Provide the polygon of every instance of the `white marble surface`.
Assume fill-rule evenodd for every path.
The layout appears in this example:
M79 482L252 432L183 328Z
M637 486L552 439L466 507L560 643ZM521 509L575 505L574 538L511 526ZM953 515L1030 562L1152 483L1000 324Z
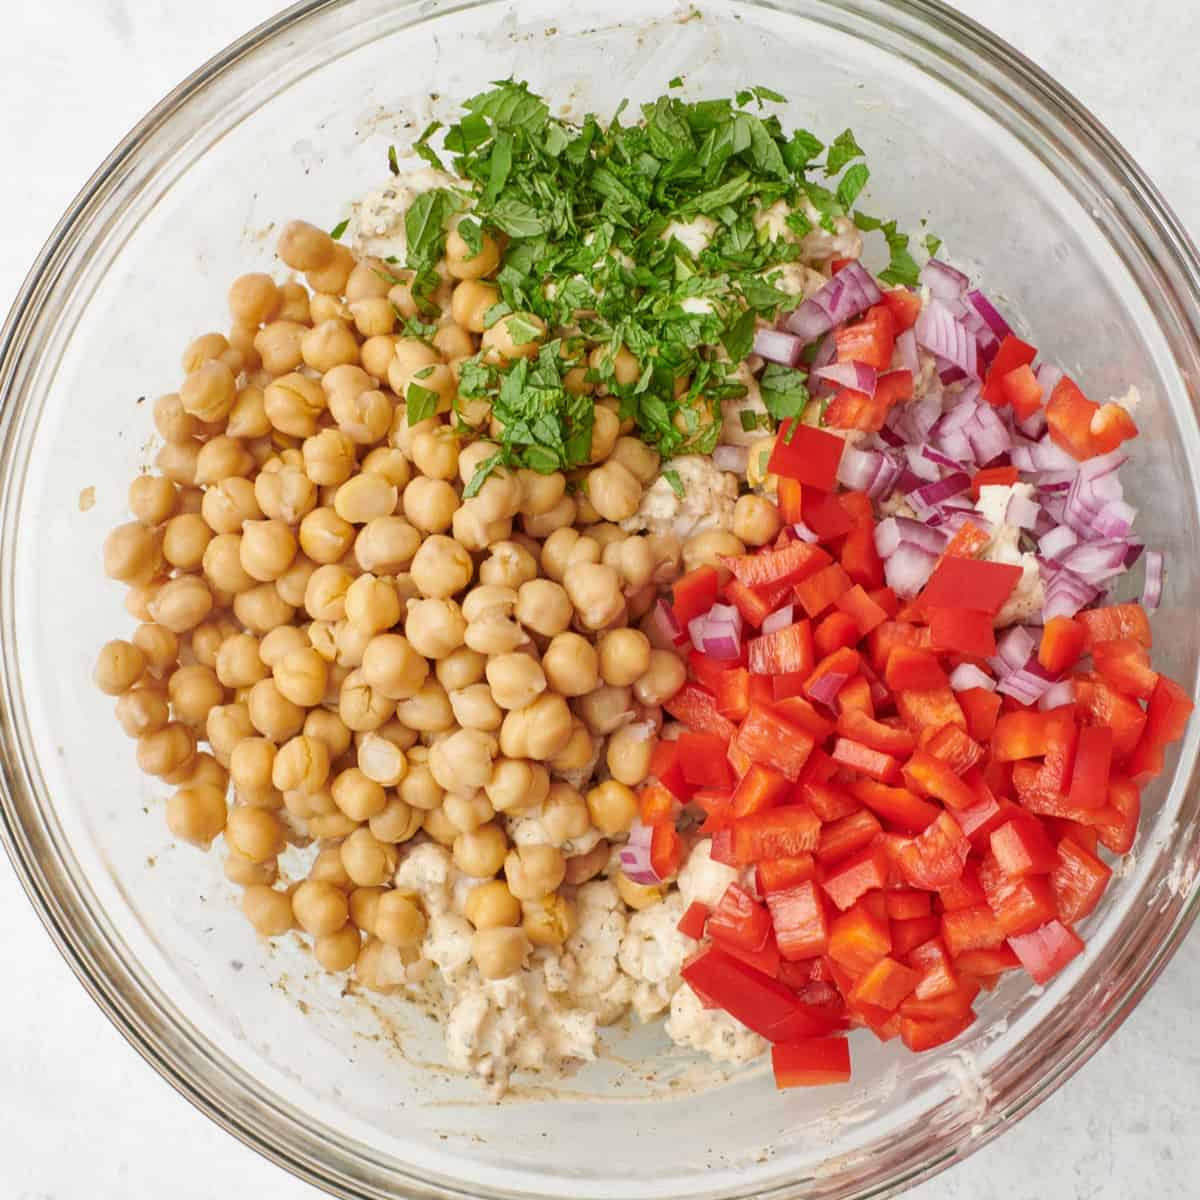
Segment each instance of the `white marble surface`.
M318 1195L215 1128L158 1078L109 1026L56 954L5 862L0 864L0 943L5 947L6 981L0 992L0 1197L4 1200L139 1200L169 1195L175 1200L251 1195L263 1200L310 1200ZM209 0L193 5L168 0L4 0L4 37L0 41L0 153L8 181L0 194L0 295L7 303L53 223L92 169L145 110L189 71L277 7L271 0ZM1200 1034L1189 999L1200 993L1200 944L1193 936L1149 997L1103 1052L1020 1127L958 1167L910 1193L914 1200L1181 1200L1197 1196ZM1192 0L960 0L959 7L1012 41L1090 105L1148 170L1194 233L1200 233L1200 129L1195 118L1194 49L1200 45L1200 7Z

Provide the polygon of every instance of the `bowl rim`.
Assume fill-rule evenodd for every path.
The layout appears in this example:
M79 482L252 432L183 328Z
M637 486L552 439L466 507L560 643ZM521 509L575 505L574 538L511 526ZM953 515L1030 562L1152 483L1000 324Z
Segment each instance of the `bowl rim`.
M821 5L879 25L888 13L951 40L957 48L987 56L1013 86L1000 102L1037 126L1039 105L1066 120L1073 135L1122 179L1134 208L1173 256L1191 300L1200 302L1200 252L1169 204L1126 149L1087 107L1027 56L981 24L940 0L815 0ZM384 1197L382 1190L363 1191L326 1161L292 1154L251 1122L233 1116L208 1081L178 1068L163 1036L134 1018L111 977L89 970L85 931L67 921L20 820L13 798L12 762L0 752L0 836L17 879L55 946L93 1001L123 1037L178 1094L240 1142L298 1178L335 1196ZM299 0L236 39L187 76L138 121L87 180L53 228L23 280L0 331L0 438L7 442L9 429L23 414L12 410L10 395L24 327L37 316L40 292L54 281L57 268L90 209L114 188L145 140L241 60L323 13L352 8L364 0ZM965 1151L971 1154L1032 1111L1074 1075L1115 1033L1164 970L1200 913L1200 874L1192 880L1173 924L1119 1000L1013 1113L973 1135ZM933 1149L863 1197L884 1198L935 1176L964 1154ZM410 1196L467 1197L463 1189L406 1175ZM396 0L396 8L427 8L426 17L446 15L442 5L421 0ZM518 8L523 0L457 0L456 10L505 3ZM741 0L752 7L789 9L788 0ZM0 750L8 749L10 712L0 715ZM9 664L0 662L0 681L7 693L12 683ZM727 0L703 0L704 7L724 8Z

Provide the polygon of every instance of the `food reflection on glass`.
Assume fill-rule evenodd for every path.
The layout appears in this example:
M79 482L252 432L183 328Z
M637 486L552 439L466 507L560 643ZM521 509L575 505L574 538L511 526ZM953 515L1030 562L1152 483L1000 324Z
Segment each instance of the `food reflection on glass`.
M849 129L828 144L769 115L778 94L752 87L732 100L684 101L676 82L635 120L565 122L518 82L467 100L461 121L423 133L410 171L391 153L392 183L360 200L331 233L295 220L278 237L287 281L248 273L229 288L230 332L201 335L184 352L182 385L156 403L157 469L130 484L132 516L103 545L107 575L126 584L136 632L103 648L95 672L145 770L174 788L165 815L175 837L222 852L247 918L264 937L305 937L320 965L378 993L432 998L443 1013L449 1062L503 1092L514 1070L552 1071L595 1056L599 1029L632 1011L681 1046L735 1064L771 1052L779 1087L848 1081L854 1027L925 1051L966 1031L977 995L1014 969L1043 984L1086 949L1079 930L1137 835L1140 788L1156 776L1192 712L1187 694L1151 666L1148 614L1163 596L1163 555L1138 543L1118 474L1136 431L1137 390L1099 404L1028 344L927 236L920 268L903 231L857 208L869 171ZM887 246L888 266L874 275L861 263L865 237ZM1140 559L1141 601L1113 598Z

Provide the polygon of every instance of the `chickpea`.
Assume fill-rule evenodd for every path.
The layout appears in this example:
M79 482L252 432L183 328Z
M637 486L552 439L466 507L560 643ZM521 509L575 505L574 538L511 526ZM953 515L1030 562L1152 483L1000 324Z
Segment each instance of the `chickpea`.
M172 481L161 476L149 475L140 475L131 482L128 492L128 507L138 521L147 526L154 526L167 520L176 510L178 502L177 490Z
M552 580L562 583L568 570L581 563L599 563L601 556L601 547L595 539L581 535L572 527L566 526L551 533L542 546L540 561L543 572Z
M565 747L570 738L572 730L571 714L562 696L555 693L545 692L525 708L510 711L505 717L500 733L500 747L503 754L510 758L526 757L541 761L551 758Z
M604 834L609 836L625 832L630 828L638 813L638 798L630 787L614 779L610 779L594 787L587 793L586 802L592 824Z
M489 612L469 623L463 638L467 645L478 652L488 655L503 655L511 652L528 642L528 636L516 621L498 612Z
M255 486L248 480L239 477L224 480L206 489L202 498L201 515L216 535L240 534L244 521L260 518L262 514L255 496Z
M238 742L233 748L229 756L229 774L239 792L253 794L265 792L272 787L272 774L276 753L274 743L264 737L250 737Z
M481 790L468 793L458 792L447 793L443 800L442 810L446 818L459 833L474 832L496 815L486 795Z
M300 732L304 721L304 709L284 697L273 678L266 678L251 686L247 702L247 707L251 723L259 733L277 742L285 741Z
M491 546L489 557L479 567L479 579L483 585L507 587L515 591L525 583L537 577L537 561L524 547L513 541L502 541Z
M132 636L132 642L144 656L145 668L155 675L161 675L173 668L178 658L180 644L177 635L164 627L151 622L140 624Z
M383 842L391 844L399 844L407 841L414 837L421 827L423 814L420 810L414 808L398 798L392 798L382 813L370 818L369 827L373 835Z
M618 871L614 878L618 893L623 902L630 908L636 911L643 911L661 902L665 895L665 887L661 885L644 885L633 882L623 871Z
M418 375L428 368L443 365L442 357L436 350L419 339L412 337L397 338L394 344L394 353L389 366L388 375L389 386L396 395L404 397L411 382L416 378L423 384L430 377Z
M392 305L386 297L368 297L352 303L348 306L358 333L364 338L369 339L373 337L389 335L393 332L396 322L396 314Z
M386 891L380 896L373 920L374 933L384 944L401 949L411 949L419 946L425 935L427 928L426 917L411 897L400 891Z
M208 666L197 664L177 668L168 679L168 696L177 719L189 725L200 725L206 722L209 711L224 700L224 690L213 670Z
M345 618L345 598L353 579L345 568L333 563L329 563L318 567L309 580L305 590L304 607L309 616L316 621L337 621Z
M659 454L639 438L624 436L617 439L608 462L622 465L644 487L650 486L658 476L661 460Z
M301 339L301 355L306 366L323 373L339 365L356 364L359 360L359 345L354 333L344 320L328 319L321 321L303 335Z
M544 539L549 537L554 531L573 524L576 520L579 513L579 509L576 499L569 495L565 495L554 507L537 515L523 515L521 519L522 528L529 537L535 539Z
M604 462L611 455L621 431L619 417L612 409L602 404L597 404L594 409L594 417L588 461L592 463Z
M295 608L303 605L308 584L318 565L302 553L297 553L288 569L275 580L275 587L281 599L287 604Z
M369 685L360 670L355 670L346 676L341 685L338 702L339 715L348 728L355 732L364 732L378 729L390 719L396 710L395 702L379 693Z
M629 786L636 786L648 778L654 743L652 732L639 722L621 727L610 736L606 751L606 764L614 780Z
M457 491L446 481L418 476L411 481L404 490L402 500L404 515L413 526L426 533L441 534L451 527L455 511L461 506Z
M583 796L574 788L564 782L556 781L550 785L548 794L543 802L540 820L548 838L552 844L561 847L573 840L583 837L589 831L590 823L588 809Z
M564 632L554 637L543 656L541 666L549 685L559 694L570 697L584 696L599 686L599 659L596 650L584 637L572 632Z
M637 512L642 496L642 483L621 463L610 460L591 471L587 480L587 495L596 510L605 520L620 521L633 516Z
M206 736L218 761L224 765L228 765L233 750L239 741L254 735L255 730L249 716L248 706L240 701L232 704L217 706L210 710L205 723Z
M349 914L347 898L339 888L324 880L307 879L298 886L292 896L292 906L296 921L303 930L313 935L322 936L335 933L346 924Z
M370 637L397 624L401 617L401 604L394 585L389 580L379 579L369 574L362 574L352 583L346 593L345 602L346 620L366 637Z
M460 834L455 840L452 853L455 864L464 874L477 878L490 879L503 868L508 846L506 835L497 824L484 824L472 832Z
M438 598L446 598L458 592L468 584L473 573L473 564L465 549L452 539L437 534L425 539L412 560L411 573L414 583L423 595Z
M521 970L530 950L530 944L524 930L501 926L477 930L472 938L471 949L472 957L482 977L487 980L496 980L510 977Z
M481 788L491 779L492 763L498 748L496 739L483 731L471 729L460 729L430 747L429 766L438 784L448 791L463 791Z
M549 947L559 947L577 930L578 922L574 905L559 894L555 893L535 901L527 901L522 904L523 915L522 928L529 940L534 946Z
M244 274L233 281L228 293L228 307L233 319L239 323L258 326L271 317L279 303L278 289L269 275L262 273Z
M290 622L296 610L284 601L272 583L263 583L235 595L233 603L234 616L249 630L261 635Z
M435 429L423 430L414 437L412 443L412 460L417 470L427 477L444 480L453 480L458 474L459 443L457 437L448 426L439 426Z
M93 674L94 682L101 691L112 696L118 696L132 688L144 674L147 666L146 656L137 645L123 640L114 640L105 644L98 657Z
M544 637L552 637L565 631L569 626L573 613L571 602L566 591L561 585L550 580L536 579L522 584L518 594L516 616L523 626Z
M369 336L360 347L360 359L366 372L375 379L386 379L389 366L394 354L394 338L390 333ZM385 296L382 301L391 313L392 306Z
M457 377L456 364L461 360L472 356L475 351L474 340L468 331L450 320L441 324L431 339L433 345L445 358Z
M355 767L342 770L333 781L332 796L339 810L355 821L366 821L386 808L387 800L384 788Z
M313 945L314 956L321 967L330 973L339 973L348 970L356 964L362 947L362 939L359 930L349 923L334 933L315 937Z
M349 479L356 467L356 449L353 440L340 429L326 428L304 441L302 448L306 475L318 486L336 486Z
M547 681L541 666L528 655L520 653L508 653L491 658L487 665L487 679L491 695L496 705L503 709L521 709L526 707L547 689Z
M330 770L330 753L326 743L318 738L300 734L291 738L280 747L273 761L271 780L274 787L284 792L300 791L309 794L317 793L325 786Z
M649 706L660 705L676 694L686 680L686 667L677 655L669 651L656 649L651 652L649 666L644 675L637 680L633 686L634 695L640 704Z
M583 721L576 719L572 723L571 734L565 746L548 761L551 769L559 773L582 771L590 772L598 757L597 746Z
M485 550L493 544L507 540L512 535L512 523L510 519L506 519L488 523L481 519L474 500L469 500L458 508L453 514L451 526L451 533L455 541L468 551L473 553Z
M426 658L435 660L444 658L463 645L467 627L458 604L452 600L429 598L409 602L405 619L405 635L415 651Z
M459 280L478 279L493 273L500 263L500 247L493 237L485 232L481 234L481 249L474 254L458 230L453 230L447 235L445 252L447 268L452 277Z
M746 552L745 543L734 534L725 530L714 529L705 531L690 538L684 543L682 553L684 569L689 572L703 565L714 566L725 581L729 576L729 571L722 560L727 557L736 557Z
M319 815L310 817L308 821L309 833L312 837L330 839L337 839L347 836L357 827L358 823L339 812L329 815Z
M326 691L328 679L328 669L325 661L312 647L300 647L291 650L273 666L272 672L277 689L286 700L302 707L312 707L319 704Z
M776 506L767 498L751 493L739 497L734 508L733 523L733 534L749 546L761 546L774 540L782 527L782 519Z
M508 853L504 863L504 871L508 887L513 896L522 901L537 900L557 890L563 880L565 872L565 858L556 847L537 844L516 847Z
M116 527L106 538L103 549L104 570L109 577L131 585L144 584L157 575L162 566L161 535L137 521Z
M351 882L357 886L379 886L388 881L395 872L398 858L395 848L391 845L380 841L365 827L359 827L341 844L341 857L343 866Z
M119 695L115 709L118 721L127 735L136 738L162 729L169 721L169 707L166 699L158 688L136 687Z
M573 886L578 886L596 877L606 866L612 853L608 841L602 840L586 853L569 857L566 861L564 883Z
M393 574L407 570L421 544L421 534L401 516L385 515L369 520L358 533L354 543L355 559L362 570L376 573Z
M649 669L651 658L651 645L646 635L635 629L624 628L606 632L598 639L597 646L601 676L606 684L617 687L629 687Z
M336 713L321 709L314 709L307 714L303 728L304 735L324 742L329 751L331 759L336 759L347 751L352 741L352 733Z
M348 903L350 920L359 930L373 935L381 898L387 893L382 886L354 888L349 894Z
M390 995L401 989L408 979L408 969L403 952L374 938L369 938L362 947L354 967L355 978L364 987L381 995Z
M397 788L397 795L404 803L421 812L429 812L440 808L443 802L444 792L434 778L426 763L410 761L408 772Z
M254 884L246 888L242 895L241 906L243 913L261 936L276 937L288 932L294 925L292 899L286 892L278 891L265 884Z
M240 561L245 572L260 583L276 580L287 570L295 556L297 548L296 537L285 522L277 520L245 521L239 549Z
M292 651L310 646L309 640L304 630L294 626L281 626L267 633L257 644L258 654L268 673Z
M634 715L632 692L630 688L604 685L577 699L577 710L591 732L601 736L608 735L630 721Z
M462 646L436 663L436 671L437 679L447 691L452 691L464 689L483 680L485 673L486 657L467 647Z
M369 474L360 474L350 478L337 489L334 498L334 510L340 518L352 525L364 524L375 518L390 515L395 509L399 494L398 489L381 476Z
M198 485L214 484L225 478L248 476L255 467L255 460L242 441L233 436L222 435L212 438L201 447L197 456L193 481Z
M369 386L363 389L353 388L331 392L329 396L329 409L340 430L357 445L371 445L385 437L392 421L394 408L392 401L380 390Z
M213 606L213 596L207 584L196 576L186 575L167 581L148 604L149 610L155 622L178 634L191 630L207 617Z
M326 399L319 383L303 375L293 372L274 379L264 390L264 408L273 428L301 439L313 436L317 430L317 420L326 407Z
M535 357L546 334L545 322L534 314L526 312L515 312L500 318L482 333L481 347L488 362L500 362ZM459 320L466 328L471 329L470 323Z
M235 375L228 365L218 360L211 360L204 363L196 370L187 376L180 388L179 397L183 410L200 421L207 423L223 422L228 416L233 406L237 392Z
M509 892L507 886L502 880L494 879L476 886L468 893L464 905L464 914L477 930L518 926L521 922L522 910L520 902Z
M466 278L455 287L451 299L451 315L456 324L475 334L482 334L485 330L484 317L488 310L500 302L500 293L497 287L474 278Z
M173 836L206 849L225 827L227 814L225 798L222 790L210 785L200 785L193 787L184 787L174 793L168 801L166 812L167 825Z
M197 440L184 443L169 443L161 448L155 458L155 465L163 476L182 486L191 487L195 485L195 473L201 445Z
M356 530L332 508L316 507L304 517L299 526L299 546L312 561L322 565L337 563L344 558L354 540Z
M274 859L284 847L282 829L278 817L266 809L241 805L233 807L228 814L224 830L226 841L232 850L249 861L258 863Z
M271 423L266 413L264 392L260 386L248 385L238 391L226 423L226 433L230 438L251 440L267 437L271 431Z
M180 396L174 392L159 397L154 406L153 417L157 431L168 443L187 443L200 431L200 422L193 416L184 410Z
M294 220L287 223L281 230L276 249L281 260L294 270L303 272L317 270L327 265L334 257L336 245L328 233L304 221Z
M516 759L501 758L496 761L491 778L485 786L485 791L494 809L501 812L519 812L538 807L548 794L550 784L548 772L542 764Z
M522 487L518 476L496 468L489 475L476 494L469 502L475 515L485 524L511 519L520 509L523 496Z
M486 684L481 683L472 685L466 688L448 692L448 696L455 719L462 728L492 732L499 729L503 719L503 712L493 698L492 692Z

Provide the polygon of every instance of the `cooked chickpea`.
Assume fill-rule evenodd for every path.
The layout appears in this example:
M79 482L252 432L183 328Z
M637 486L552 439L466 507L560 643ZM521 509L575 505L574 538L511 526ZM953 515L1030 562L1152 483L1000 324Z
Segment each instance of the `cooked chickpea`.
M241 551L242 539L240 534L226 533L211 538L204 550L201 565L204 576L214 588L232 595L248 590L256 585L255 578L247 573L241 562Z
M485 656L467 647L462 646L436 663L436 671L437 679L448 692L463 689L484 680L486 661Z
M215 423L225 421L233 406L237 392L235 375L228 365L218 360L211 360L203 364L186 378L180 388L179 397L184 411L204 423Z
M273 678L267 678L255 683L251 688L246 702L251 723L259 733L277 742L285 741L301 731L305 714L303 708L289 700L282 694Z
M302 446L305 472L314 483L320 486L335 486L343 483L351 477L356 465L356 449L353 440L345 433L338 429L328 428L305 440Z
M571 735L565 745L549 761L550 766L555 772L564 773L591 769L598 757L595 743L585 724L577 719L572 722Z
M313 709L306 715L303 732L306 736L318 739L325 743L331 759L336 759L347 751L352 741L352 733L345 725L338 714L324 709Z
M489 556L479 567L479 579L483 585L507 587L516 591L524 583L536 578L538 566L534 557L525 547L513 541L502 541L491 546Z
M281 599L293 607L299 607L303 605L308 583L317 568L317 564L302 553L297 553L287 570L275 580L275 587Z
M321 967L332 974L346 971L355 966L362 948L362 938L358 929L348 923L332 934L321 935L315 938L313 944L314 956Z
M421 543L421 534L401 516L385 515L369 520L358 533L354 543L355 558L361 570L384 574L394 574L408 569Z
M556 530L547 537L541 548L540 561L542 570L550 579L561 583L569 569L581 563L598 563L601 556L601 548L598 542L590 537L582 536L571 525Z
M292 929L295 923L292 906L292 899L287 892L276 890L265 884L254 884L245 888L241 902L242 911L259 934L269 937L280 936Z
M467 895L464 905L464 914L477 930L513 927L521 924L522 910L520 902L514 897L503 880L493 879L475 886Z
M316 737L300 734L287 740L278 750L273 761L271 779L273 786L283 792L299 791L308 794L316 793L325 786L330 770L330 751L325 742Z
M262 388L256 385L247 385L239 390L226 423L226 434L231 438L253 440L267 437L271 431L271 423L266 413L264 392Z
M484 791L475 791L469 793L451 792L444 797L442 809L448 821L461 833L475 831L496 815Z
M401 949L409 949L417 947L425 937L427 922L425 915L410 896L398 890L383 892L379 899L373 917L373 932L384 944Z
M665 895L665 888L660 885L644 885L633 882L623 871L618 871L614 877L617 890L623 902L630 908L636 911L643 911L661 902Z
M608 463L617 463L627 470L643 486L650 486L658 476L661 458L659 454L639 438L627 436L617 438Z
M596 877L607 866L612 849L607 841L602 840L586 853L569 857L566 862L564 883L574 886L578 886Z
M412 461L416 468L426 477L451 481L458 474L459 441L449 426L439 426L434 429L421 431L412 440Z
M587 807L592 823L601 832L609 836L628 831L638 814L638 798L630 787L614 779L610 779L589 790L586 797Z
M258 654L270 673L291 651L307 647L311 644L304 629L294 626L282 626L267 633L258 643Z
M312 437L317 432L317 420L326 407L325 394L317 381L295 372L275 378L264 390L264 409L273 427L283 433L302 438Z
M241 564L246 573L259 582L267 582L275 580L287 570L295 556L297 548L296 537L287 524L279 520L246 521L243 526L239 551Z
M314 370L323 373L338 365L355 364L359 361L359 343L354 333L344 320L326 318L305 333L301 339L301 354L305 365Z
M626 467L612 459L591 471L587 479L587 495L599 515L605 520L620 521L631 517L636 513L642 497L642 484Z
M552 508L542 513L535 515L526 514L521 517L522 528L527 536L534 539L545 539L555 531L573 524L579 514L579 508L576 499L565 493L561 500Z
M545 474L522 468L517 475L520 491L519 511L524 515L539 516L551 511L561 502L565 495L566 477L560 472Z
M404 515L413 526L426 533L440 534L451 527L455 511L460 507L459 495L448 481L417 476L404 489L402 500Z
M482 977L487 980L496 980L510 977L522 969L530 950L530 943L524 931L518 928L502 927L478 929L472 938L471 949L472 957Z
M499 747L494 736L482 731L471 729L460 729L430 747L429 766L438 784L446 790L460 792L482 788L491 778L494 758Z
M363 574L353 581L346 593L345 602L346 619L366 637L380 633L398 623L401 617L401 603L394 584L389 580L377 578L370 574Z
M329 396L329 409L340 430L357 445L369 445L379 441L386 436L393 417L394 404L382 391L372 387L361 389L352 387L331 392Z
M496 761L491 778L485 786L486 793L494 809L500 812L520 812L539 806L549 793L550 781L546 767L541 764L518 759L501 758Z
M466 875L489 880L503 868L508 847L506 835L499 825L488 823L471 832L460 834L455 840L452 853L456 867Z
M147 664L146 656L138 646L130 642L118 639L109 642L101 649L93 673L94 682L101 691L109 695L118 696L132 688L144 674Z
M544 637L552 637L565 631L569 626L573 613L572 605L566 590L559 583L544 579L534 579L521 585L515 615L523 626Z
M224 478L248 476L256 466L255 459L239 438L225 435L212 438L201 447L197 456L194 477L195 485L213 485Z
M481 247L475 254L460 233L453 229L447 236L445 249L446 265L451 276L457 280L477 279L491 274L500 263L500 246L490 234L481 233Z
M378 258L362 258L353 269L346 283L344 294L348 302L352 302L371 297L386 297L391 286L389 279L392 273L388 265Z
M600 682L598 654L592 644L580 635L572 632L564 632L554 637L542 657L542 669L551 687L562 695L570 697L583 696L597 688Z
M474 342L470 332L451 321L442 323L431 339L434 346L447 360L453 370L458 362L473 355L475 351Z
M168 680L168 694L176 719L190 725L201 725L206 722L209 711L224 700L224 690L212 668L201 664L178 667Z
M365 524L375 518L390 515L395 509L399 494L398 489L381 476L369 474L360 474L350 478L338 487L334 497L334 510L339 517L353 525Z
M588 462L601 463L610 457L621 431L619 417L612 409L602 404L597 404L594 409L594 417Z
M530 656L520 653L508 653L491 658L487 664L486 672L492 698L501 709L524 709L546 690L547 682L541 666Z
M307 879L298 886L292 896L292 906L296 921L303 930L313 935L322 936L335 933L346 924L349 914L347 898L341 890L328 881L317 879Z
M485 332L484 317L488 310L500 302L500 293L497 287L474 278L466 278L454 288L451 300L451 314L456 324L473 333L480 334Z
M584 626L590 629L600 629L614 621L621 613L624 604L620 588L620 576L614 568L598 563L581 563L574 566L564 580L564 586Z
M327 265L334 256L336 245L329 234L313 225L300 220L289 221L281 230L276 248L279 258L294 270L303 272L317 270Z
M193 441L185 443L169 443L161 448L155 458L155 465L163 476L182 486L191 487L195 485L195 471L201 446L200 442Z
M412 560L411 575L416 586L424 596L446 598L461 590L468 584L473 573L473 564L465 549L453 539L438 535L427 537Z
M185 575L170 580L161 587L148 606L154 621L175 633L185 633L201 623L213 608L213 596L207 584L197 576Z
M334 780L331 791L334 801L341 812L355 821L366 821L385 810L387 803L386 794L382 786L368 777L357 767L344 769Z
M660 705L675 695L684 684L686 677L686 667L680 658L670 651L656 649L651 652L649 665L646 672L633 685L634 695L639 703L647 706Z
M388 378L389 385L394 393L404 399L409 385L415 378L424 385L429 376L421 377L419 373L443 363L438 351L417 338L403 337L395 341L393 356L389 365Z
M238 742L255 734L255 729L250 719L247 703L236 702L232 704L217 706L210 710L205 723L205 733L216 757L223 765L228 765L233 750Z
M486 684L480 683L447 693L455 719L462 728L492 732L499 729L503 719L503 712L494 699L491 689Z
M467 627L458 604L452 600L428 598L409 602L405 619L405 635L415 651L426 658L436 660L444 658L463 645Z
M369 686L388 699L401 700L416 694L423 685L428 675L428 666L424 658L417 653L406 638L397 634L383 634L372 638L363 653L362 674Z
M578 922L574 905L557 892L539 900L527 901L522 904L523 915L522 928L529 940L534 946L549 947L559 947L577 930Z
M173 668L179 656L180 640L175 633L162 626L152 622L140 624L132 636L132 643L143 653L146 668L156 675L161 675Z
M386 379L389 365L394 354L394 338L392 334L381 334L368 337L360 348L360 358L364 369L375 379ZM391 310L391 303L384 297L383 302Z
M138 521L148 526L160 525L175 513L178 503L178 493L175 485L171 480L155 475L139 475L130 485L128 493L128 507Z
M539 899L557 890L563 880L565 872L565 858L557 848L548 845L537 844L516 847L508 853L504 863L504 871L508 887L513 896L522 901Z
M125 733L131 737L138 738L163 728L169 720L169 705L163 693L155 687L136 687L119 695L115 709L117 718Z
M291 621L296 610L284 601L273 583L261 583L254 587L238 593L234 598L233 609L235 617L250 631L262 635Z
M398 855L393 845L377 840L367 827L360 827L348 836L340 848L342 864L349 879L356 886L379 886L388 881L395 872Z
M606 763L614 780L629 786L637 786L648 777L654 745L653 733L639 722L620 727L610 736L606 750Z
M733 521L733 534L749 546L761 546L774 540L782 527L782 519L776 506L765 497L750 493L739 497L734 508Z
M746 552L745 543L733 533L720 529L706 531L690 538L684 543L682 553L684 569L689 572L703 565L713 566L728 579L729 572L722 560L727 557L736 557Z
M233 851L252 862L260 863L275 858L284 847L283 831L278 818L266 809L236 804L228 813L224 831L226 842Z
M401 799L393 797L383 811L369 819L369 827L373 835L381 841L392 844L399 844L412 839L421 828L423 815L422 811L411 806Z
M576 703L579 713L591 732L601 736L608 735L631 720L634 714L632 691L627 687L604 685L579 698Z
M271 317L279 303L278 289L270 276L264 273L249 273L241 276L234 280L228 292L228 306L232 317L236 322L258 326Z
M264 737L250 737L237 742L229 756L229 774L238 791L253 795L264 792L272 787L272 774L276 751L274 743Z
M405 803L418 810L427 812L441 807L444 795L444 791L436 782L426 763L410 759L408 772L397 787L397 795Z
M103 549L104 571L110 578L133 585L146 583L158 573L162 566L161 534L137 521L116 527L106 538Z
M345 597L353 580L349 572L343 567L333 562L318 567L311 576L305 589L304 606L307 613L315 621L337 621L345 618Z
M184 410L180 396L174 392L159 397L154 406L153 417L157 432L169 443L189 442L200 430L200 422L193 416Z
M508 713L501 728L500 745L502 753L509 758L526 757L541 761L551 758L565 747L571 736L572 730L571 715L563 696L546 691L528 706Z
M528 636L516 621L497 610L485 613L469 623L464 635L466 645L485 655L502 655L512 652L528 641Z
M396 323L396 314L392 305L386 297L368 297L350 304L349 309L359 334L366 339L392 334Z
M536 356L546 335L546 324L540 317L528 312L515 312L502 317L482 332L481 347L487 362L501 362Z
M326 691L328 679L328 668L324 659L312 647L300 647L290 651L274 665L272 672L276 686L284 698L301 707L312 707L319 704Z
M635 629L624 628L605 632L598 640L597 645L600 673L605 683L612 686L625 687L631 685L649 669L651 658L651 645L646 635Z
M348 728L355 732L364 732L378 729L392 717L396 710L395 702L373 689L363 676L361 670L354 670L347 675L341 685L338 700L338 713Z
M205 848L226 828L227 811L224 793L215 786L202 784L197 786L181 788L172 795L167 804L166 817L168 827L174 836L195 845Z
M262 514L255 493L255 485L248 480L239 477L222 481L211 487L206 488L202 499L201 514L208 525L217 534L240 534L244 521L260 518Z
M371 887L355 888L349 893L348 904L350 921L359 929L368 934L373 934L381 898L387 893L383 887Z
M588 807L579 791L561 780L551 783L548 794L543 802L540 820L548 838L553 845L561 847L574 839L583 837L588 831L590 824Z

